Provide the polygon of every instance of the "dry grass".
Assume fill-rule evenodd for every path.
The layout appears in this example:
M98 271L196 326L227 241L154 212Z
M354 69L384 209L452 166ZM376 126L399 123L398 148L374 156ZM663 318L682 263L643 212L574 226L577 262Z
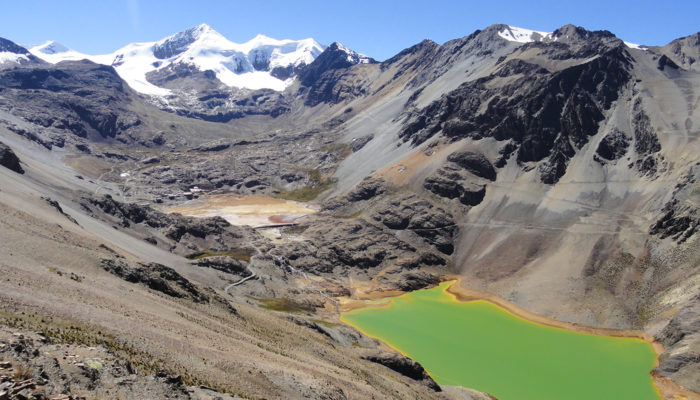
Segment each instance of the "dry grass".
M261 302L261 307L268 310L281 312L294 313L312 313L315 309L312 307L303 305L296 302L290 299L286 298L281 298L259 299L258 297L257 301Z
M336 183L334 179L323 178L319 170L317 169L302 171L309 174L309 185L294 190L284 191L274 195L273 196L277 198L301 202L307 202L313 200L325 191L333 187Z
M16 369L13 375L13 377L15 381L21 381L26 380L31 378L32 374L32 368L30 367L26 367L22 365L19 365Z

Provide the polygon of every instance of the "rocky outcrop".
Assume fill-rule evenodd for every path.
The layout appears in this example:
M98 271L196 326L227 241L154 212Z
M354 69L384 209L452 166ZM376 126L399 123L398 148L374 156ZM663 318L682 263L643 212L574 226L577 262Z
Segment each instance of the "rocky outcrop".
M483 154L466 151L452 153L448 156L447 160L461 167L465 170L473 174L473 175L493 181L496 179L496 171L491 163Z
M670 237L681 244L691 238L700 227L700 210L687 203L678 201L678 199L674 199L664 207L664 212L660 218L650 227L650 235L657 235L662 239Z
M58 202L58 201L52 199L48 197L43 197L41 198L45 201L57 211L62 215L68 219L68 220L77 225L79 225L79 224L74 218L64 211Z
M496 172L492 164L484 155L470 152L456 152L447 157L449 161L424 181L424 188L437 195L449 199L458 199L463 205L474 206L480 204L485 195L486 187L484 180L494 181L496 177Z
M145 264L139 263L132 265L120 259L102 259L100 265L106 271L128 282L142 284L153 290L157 291L172 297L181 298L186 298L198 303L209 303L209 297L198 290L196 286L176 272L172 269L161 264L153 263Z
M655 175L660 167L661 156L657 154L661 150L661 146L654 128L652 127L650 119L643 109L641 99L638 97L633 106L633 115L632 124L634 131L634 149L638 157L635 166L639 171L646 175Z
M367 57L362 58L360 55L348 49L336 42L334 42L325 49L311 64L307 66L299 73L298 78L302 85L307 86L311 86L321 79L321 76L325 73L332 70L344 69L360 63L376 63L376 61Z
M433 175L427 178L424 183L424 187L431 192L441 197L452 199L458 199L463 205L474 206L480 204L485 196L486 190L485 185L477 182L470 181L468 176L466 176L458 170L451 169L448 167L443 167Z
M243 275L247 274L245 262L236 258L227 256L216 256L212 257L203 258L195 262L194 264L200 267L211 268L227 273L237 275Z
M614 129L604 137L599 144L596 150L596 154L601 158L608 161L614 161L623 157L626 153L629 147L630 140L623 132L618 129Z
M486 186L483 180L495 181L496 177L496 171L490 161L482 154L464 151L454 153L448 156L446 164L425 180L424 188L437 195L449 199L458 199L463 205L472 206L480 204L486 194Z
M414 247L393 235L362 219L346 220L340 220L322 217L314 220L314 224L308 227L304 232L305 241L291 241L275 249L295 268L320 274L331 273L346 275L350 270L363 271L384 265L389 262L416 252Z
M305 104L310 107L323 103L335 104L345 100L366 94L366 90L360 85L351 84L352 74L348 68L361 63L377 63L373 59L361 56L336 42L327 47L314 61L299 72L298 79L302 86L299 91L306 96Z
M694 71L700 71L700 32L678 39L661 48L653 49L660 52L672 60L673 63L684 69Z
M20 160L19 159L9 146L5 145L4 143L0 142L0 165L13 171L20 174L24 174L24 171L20 164Z
M441 391L440 386L433 380L419 363L410 359L400 354L376 351L375 352L367 353L362 356L363 359L383 365L395 371L416 381L420 381L435 391Z
M81 202L82 208L93 216L130 229L133 233L153 242L155 236L159 239L156 243L164 242L167 250L184 256L197 251L227 251L233 249L247 248L252 241L259 239L258 235L249 228L233 226L221 217L203 218L188 217L177 214L168 214L155 210L150 207L129 203L122 203L115 200L108 195L98 198L84 198Z
M488 136L500 141L510 141L517 148L512 150L520 163L538 162L541 181L552 185L565 173L569 160L598 130L598 123L604 119L604 113L618 97L620 90L630 79L630 58L622 42L604 33L584 33L572 28L565 31L585 38L568 42L532 43L526 46L536 47L553 60L578 60L578 64L553 72L543 68L505 63L492 75L464 83L458 88L425 107L408 113L400 137L415 144L421 143L441 132L452 141L468 137L477 140ZM593 59L587 59L593 54L598 55ZM525 69L529 70L527 74L520 73Z
M92 136L96 138L114 138L124 134L123 141L134 140L126 134L141 124L141 120L128 107L132 93L112 67L85 61L65 61L56 65L37 65L0 71L0 89L5 97L11 99L16 106L11 112L42 127L66 130L81 138Z
M692 377L691 373L700 367L700 326L700 297L684 307L675 315L664 329L657 335L657 339L663 344L666 350L659 358L660 364L657 369L665 376L675 378L676 374L685 381L684 375ZM700 391L700 383L696 380L688 382L683 382L684 386L696 392Z
M410 195L396 199L389 199L377 206L372 215L374 220L393 230L408 230L413 232L444 254L451 254L454 250L453 239L457 232L457 227L454 223L453 217L449 212L442 208L434 206L427 201L421 199L414 195Z
M369 142L374 139L374 135L373 134L369 134L352 140L352 150L353 152L357 152L363 148Z
M356 202L370 199L385 193L385 187L386 183L383 179L367 178L362 181L351 191L346 196L347 200L351 202Z

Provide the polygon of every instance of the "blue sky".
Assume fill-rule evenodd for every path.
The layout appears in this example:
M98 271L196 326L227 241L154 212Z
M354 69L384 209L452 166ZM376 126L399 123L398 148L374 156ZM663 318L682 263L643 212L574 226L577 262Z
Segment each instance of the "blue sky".
M463 36L494 23L502 23L549 32L567 23L579 25L591 30L607 29L626 41L651 45L665 44L676 38L700 31L700 0L681 0L668 3L660 0L618 1L581 0L573 2L560 1L471 1L415 0L393 1L328 1L274 0L221 1L74 0L50 1L28 0L14 1L4 0L0 14L0 36L25 45L38 44L50 39L87 54L109 53L128 43L138 41L153 41L204 22L234 42L245 42L259 33L278 38L300 39L312 37L324 45L336 40L358 51L382 60L426 38L440 43Z

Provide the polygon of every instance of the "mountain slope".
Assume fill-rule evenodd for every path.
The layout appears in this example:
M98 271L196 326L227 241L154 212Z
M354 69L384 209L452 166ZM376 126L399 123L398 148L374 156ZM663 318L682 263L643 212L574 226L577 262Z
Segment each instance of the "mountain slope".
M7 39L0 38L0 69L9 68L20 65L28 65L42 63L39 59L31 54L28 50Z
M486 290L548 315L585 324L624 327L645 327L662 336L659 330L668 320L663 315L697 303L695 295L700 272L697 250L699 133L696 100L700 79L689 60L698 47L683 41L684 50L673 53L675 64L660 62L669 48L643 50L628 46L608 32L593 32L567 25L552 33L552 40L521 40L517 33L499 42L505 29L496 25L458 42L428 47L431 56L421 56L411 79L394 89L395 99L379 94L390 86L341 106L362 110L345 123L345 141L373 133L373 140L341 163L336 174L339 188L351 187L366 175L380 176L450 206L460 230L455 242L454 266L472 287ZM496 167L497 177L493 182L474 175L449 159L460 151L481 153ZM690 386L699 389L687 375L696 365L687 354L663 365ZM385 63L374 82L388 82L392 63L406 62L416 47ZM475 55L480 59L465 70L453 67ZM457 86L448 85L444 78L455 73ZM657 227L669 226L663 235L655 234ZM449 48L451 56L439 56Z
M147 61L170 63L145 77L148 84L189 95L160 98L160 111L125 86L114 69L85 62L20 67L0 73L4 137L28 165L26 177L8 176L62 198L90 233L148 263L152 249L179 273L246 308L254 298L275 298L274 307L308 309L312 317L294 315L294 323L321 333L351 358L359 346L373 346L359 333L338 332L314 319L332 324L338 308L359 298L373 298L432 285L449 274L459 274L470 288L491 292L538 314L591 326L645 330L667 346L657 372L699 392L697 367L700 260L697 231L700 226L698 99L700 76L691 60L699 49L693 35L661 48L629 45L610 33L566 25L548 34L497 24L443 44L425 40L378 64L335 43L287 77L297 75L283 91L227 88L215 74L181 58L213 47L222 40L203 27L150 44L134 45L132 53ZM298 226L264 236L249 232L228 237L219 221L183 224L146 208L179 205L196 188L211 193L261 194L315 202L320 212L302 218ZM205 266L183 260L184 252L227 251L243 242L260 251L247 262L213 259ZM271 73L273 53L241 53L241 73ZM273 396L292 393L294 385L274 379L268 367L259 369ZM90 124L94 118L76 111L76 105L110 120L135 116L141 124ZM76 122L90 134L80 138L70 127L49 119L51 113ZM66 139L65 145L39 148L23 138ZM367 394L346 377L332 383L351 393ZM223 290L231 281L256 275L230 291ZM137 57L123 56L124 65L136 65ZM61 184L52 185L52 174L59 174ZM423 394L422 388L407 386L409 392ZM17 209L20 200L5 200ZM93 197L99 191L113 198Z

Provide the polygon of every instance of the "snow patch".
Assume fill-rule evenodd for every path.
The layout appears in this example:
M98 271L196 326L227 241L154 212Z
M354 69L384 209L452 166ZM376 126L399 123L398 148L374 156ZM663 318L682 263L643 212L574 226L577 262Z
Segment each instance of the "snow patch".
M22 61L29 61L29 59L26 55L9 52L0 52L0 64L8 62L15 63L19 63Z
M624 42L625 45L629 48L643 50L648 50L648 47L643 45L633 43L629 42Z
M40 45L29 48L29 52L47 62L54 64L61 61L91 59L92 56L75 51L59 43L52 41L48 41Z
M371 62L371 58L363 54L354 51L350 49L338 42L335 42L337 48L347 54L347 61L351 63L362 64L368 64Z
M552 32L545 32L526 29L517 27L508 26L497 34L508 41L512 41L520 43L526 43L538 41L542 41L544 39L551 39Z

